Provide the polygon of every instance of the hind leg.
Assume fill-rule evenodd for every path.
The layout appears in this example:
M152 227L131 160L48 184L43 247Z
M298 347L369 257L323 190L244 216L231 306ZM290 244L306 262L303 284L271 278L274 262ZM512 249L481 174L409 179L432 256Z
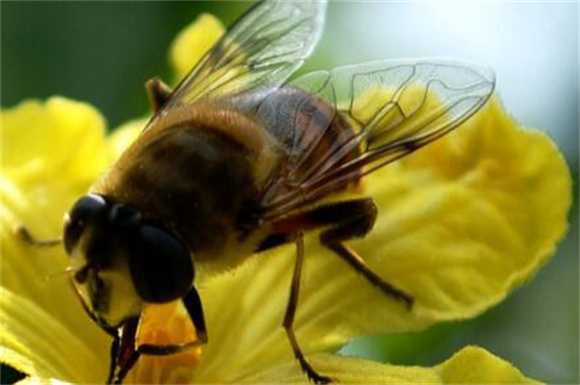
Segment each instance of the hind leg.
M397 288L375 273L355 251L343 244L343 242L352 239L362 237L368 233L373 227L376 217L377 210L375 205L371 198L343 202L342 210L344 215L342 220L336 222L334 226L324 231L320 235L320 240L322 244L330 249L336 254L342 258L352 267L374 285L387 295L403 302L410 309L413 303L412 296ZM324 217L328 211L333 209L333 206L328 206L316 214Z
M405 303L408 308L412 308L413 300L412 296L397 288L375 273L355 251L344 245L345 241L363 237L372 230L376 219L377 210L372 198L362 198L353 200L339 202L318 207L311 210L284 218L272 224L273 234L265 239L258 251L264 250L282 244L292 242L294 234L300 231L306 231L324 228L319 237L321 244L328 248L343 259L354 269L387 295Z

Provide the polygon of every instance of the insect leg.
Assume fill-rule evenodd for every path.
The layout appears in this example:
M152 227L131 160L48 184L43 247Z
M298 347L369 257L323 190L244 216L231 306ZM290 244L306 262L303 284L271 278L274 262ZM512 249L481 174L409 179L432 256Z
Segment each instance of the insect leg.
M109 373L107 379L105 383L108 384L112 384L115 373L117 366L117 359L119 352L120 342L120 338L118 334L113 335L113 340L110 351L110 362Z
M139 317L133 317L125 321L122 327L118 329L117 334L114 338L111 348L111 372L106 383L110 384L121 384L128 373L136 363L141 353L135 347L136 341L136 337L139 321Z
M291 241L290 234L294 234L298 231L307 231L327 227L320 235L320 242L346 261L357 271L386 294L405 303L408 308L412 308L413 300L412 296L393 286L378 275L351 249L346 246L341 242L366 235L373 227L377 213L377 208L371 198L361 198L319 206L311 210L286 217L272 223L272 234L261 243L258 252Z
M62 242L62 237L60 237L49 239L38 239L32 235L32 233L24 226L16 226L13 231L20 238L30 246L39 247L52 247L58 245Z
M353 267L356 271L360 273L369 281L376 286L386 294L404 303L410 309L413 303L413 297L407 293L395 287L374 272L356 252L342 243L348 240L366 235L372 228L376 219L377 209L372 199L368 198L337 203L333 205L325 206L319 209L315 209L309 213L313 220L319 221L323 221L325 215L336 217L338 212L343 216L342 220L336 222L336 225L324 231L320 235L320 240L322 244L333 251Z
M171 93L171 89L157 77L151 79L146 82L146 90L148 97L149 102L151 107L154 112L158 111L160 107L164 105L169 98Z
M332 380L330 378L319 375L306 360L300 348L293 330L293 326L298 300L302 268L304 256L304 243L302 234L298 233L295 240L296 246L296 260L291 284L290 295L283 323L285 329L293 350L295 357L299 362L303 370L309 378L309 379L318 384L324 383L328 383Z
M132 369L135 364L140 356L140 352L138 351L133 351L132 353L125 362L123 366L119 367L119 371L110 384L121 384L128 373L130 369Z
M206 328L201 299L195 287L192 287L188 294L183 298L183 301L187 311L196 330L197 338L200 343L204 344L208 342L208 337Z

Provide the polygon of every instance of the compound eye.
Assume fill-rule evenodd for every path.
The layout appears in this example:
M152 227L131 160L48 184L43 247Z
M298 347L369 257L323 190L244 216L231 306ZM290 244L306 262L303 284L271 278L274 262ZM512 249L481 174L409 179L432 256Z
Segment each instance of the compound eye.
M154 225L142 224L139 229L136 236L128 246L129 266L135 288L139 295L144 301L152 303L166 303L186 295L193 283L194 271L193 263L188 249L174 236L168 231Z
M79 199L65 217L64 230L64 244L66 252L70 255L77 244L82 234L86 227L87 223L93 222L106 214L107 208L107 203L101 196L93 194L83 196Z

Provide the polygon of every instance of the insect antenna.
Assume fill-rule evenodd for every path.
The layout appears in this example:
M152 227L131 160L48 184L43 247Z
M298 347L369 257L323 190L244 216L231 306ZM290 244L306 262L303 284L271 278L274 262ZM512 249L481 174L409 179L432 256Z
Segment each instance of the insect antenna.
M51 247L59 245L62 241L62 237L58 237L46 239L38 239L29 231L27 227L20 225L18 225L13 228L13 232L24 242L31 246L38 247Z

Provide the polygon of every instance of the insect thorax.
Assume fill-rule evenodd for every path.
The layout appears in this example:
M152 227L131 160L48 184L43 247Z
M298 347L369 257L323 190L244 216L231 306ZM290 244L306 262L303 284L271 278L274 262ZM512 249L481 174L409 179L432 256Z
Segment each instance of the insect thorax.
M258 154L249 146L220 129L214 129L220 118L232 120L231 116L217 117L213 115L202 119L197 115L192 119L179 121L173 125L162 129L151 127L126 151L118 161L94 186L92 190L113 200L137 208L143 215L159 221L182 237L193 254L196 265L203 269L206 262L221 265L225 268L232 267L255 249L259 236L253 232L258 229L257 206L257 190L255 174Z

